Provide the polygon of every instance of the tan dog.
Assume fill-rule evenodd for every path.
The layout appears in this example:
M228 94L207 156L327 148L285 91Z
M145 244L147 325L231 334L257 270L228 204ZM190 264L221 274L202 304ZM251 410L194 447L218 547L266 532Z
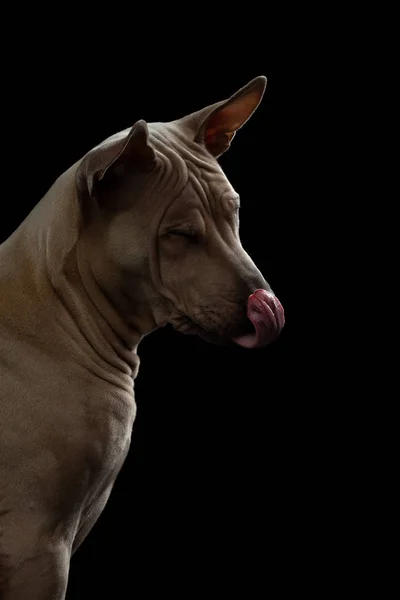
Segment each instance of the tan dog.
M9 239L0 246L0 585L3 600L60 600L65 597L70 558L102 512L128 451L136 412L133 387L139 364L137 348L142 337L168 322L184 333L193 333L217 343L258 347L273 341L285 323L282 306L240 243L238 228L239 198L215 160L228 148L236 131L248 120L262 99L267 79L259 76L229 99L174 122L148 124L143 121L101 143L62 175Z

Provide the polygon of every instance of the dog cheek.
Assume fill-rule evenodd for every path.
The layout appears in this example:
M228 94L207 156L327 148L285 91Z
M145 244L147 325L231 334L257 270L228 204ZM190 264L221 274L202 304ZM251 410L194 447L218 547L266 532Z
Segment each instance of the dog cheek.
M115 227L111 227L108 233L105 251L114 265L126 273L140 273L143 269L145 263L148 259L147 252L147 238L142 231L132 231L132 228L127 226L121 228L119 223Z
M165 255L160 258L159 270L160 276L160 280L163 286L174 291L176 293L179 288L179 269L177 269L176 264L173 258L172 258Z
M184 246L179 238L171 240L167 238L160 243L159 247L158 256L160 276L163 285L177 285L182 279L182 272L184 272L184 266L185 262L184 255Z

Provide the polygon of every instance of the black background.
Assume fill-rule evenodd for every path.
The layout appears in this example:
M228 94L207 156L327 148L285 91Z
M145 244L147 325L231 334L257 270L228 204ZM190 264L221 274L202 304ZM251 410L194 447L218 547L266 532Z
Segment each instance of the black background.
M157 61L144 52L102 54L100 41L75 57L52 56L50 49L30 60L28 51L20 65L3 74L6 85L3 138L6 155L2 170L10 191L2 198L2 240L10 234L63 171L105 137L141 120L169 121L230 96L252 78L262 74L269 78L264 100L248 123L238 132L229 151L219 161L241 198L241 241L282 302L286 313L286 327L277 342L257 352L215 347L195 338L182 336L167 327L145 338L138 348L142 366L135 384L138 409L130 453L118 478L111 497L98 523L72 560L67 600L94 598L108 586L114 589L110 597L151 597L159 590L191 598L197 595L225 597L232 590L249 599L274 584L284 590L296 580L310 578L321 532L315 524L328 491L323 482L324 458L316 451L326 432L328 411L320 407L313 345L308 329L313 300L306 299L309 246L308 212L311 194L306 180L310 165L310 127L306 121L313 104L304 70L296 60L295 47L290 60L284 60L280 49L258 51L243 60L232 58L227 50L210 59L187 59L183 49L176 54L158 52ZM312 527L313 551L309 554Z

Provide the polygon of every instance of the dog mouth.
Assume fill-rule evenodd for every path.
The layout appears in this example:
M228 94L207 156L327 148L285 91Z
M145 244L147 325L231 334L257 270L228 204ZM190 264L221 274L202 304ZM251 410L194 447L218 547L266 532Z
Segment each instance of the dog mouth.
M227 346L238 345L244 348L262 348L275 341L284 326L285 320L284 311L282 305L274 294L264 289L257 289L248 297L246 311L240 311L235 314L233 318L220 320L215 310L204 311L196 313L196 319L182 314L173 317L170 322L176 330L186 335L195 335L208 342L219 345ZM224 326L224 322L230 323Z
M193 320L189 317L185 315L180 315L179 317L175 317L170 320L171 324L176 331L185 335L192 335L197 336L206 341L214 343L219 343L224 339L218 335L214 332L208 330Z
M186 315L179 315L170 319L170 323L176 331L185 335L193 335L198 337L205 341L219 346L232 347L238 347L233 338L247 336L251 336L255 334L255 328L250 320L244 317L231 322L229 326L225 327L220 323L217 323L214 319L212 322L208 319L206 324L203 324Z

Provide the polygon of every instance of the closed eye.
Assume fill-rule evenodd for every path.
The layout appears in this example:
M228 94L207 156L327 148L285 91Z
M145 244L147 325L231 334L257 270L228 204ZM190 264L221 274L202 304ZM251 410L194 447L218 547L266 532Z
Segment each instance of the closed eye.
M168 237L175 236L186 238L192 241L196 240L198 235L194 232L190 230L186 229L172 229L174 230L170 230L167 234Z

